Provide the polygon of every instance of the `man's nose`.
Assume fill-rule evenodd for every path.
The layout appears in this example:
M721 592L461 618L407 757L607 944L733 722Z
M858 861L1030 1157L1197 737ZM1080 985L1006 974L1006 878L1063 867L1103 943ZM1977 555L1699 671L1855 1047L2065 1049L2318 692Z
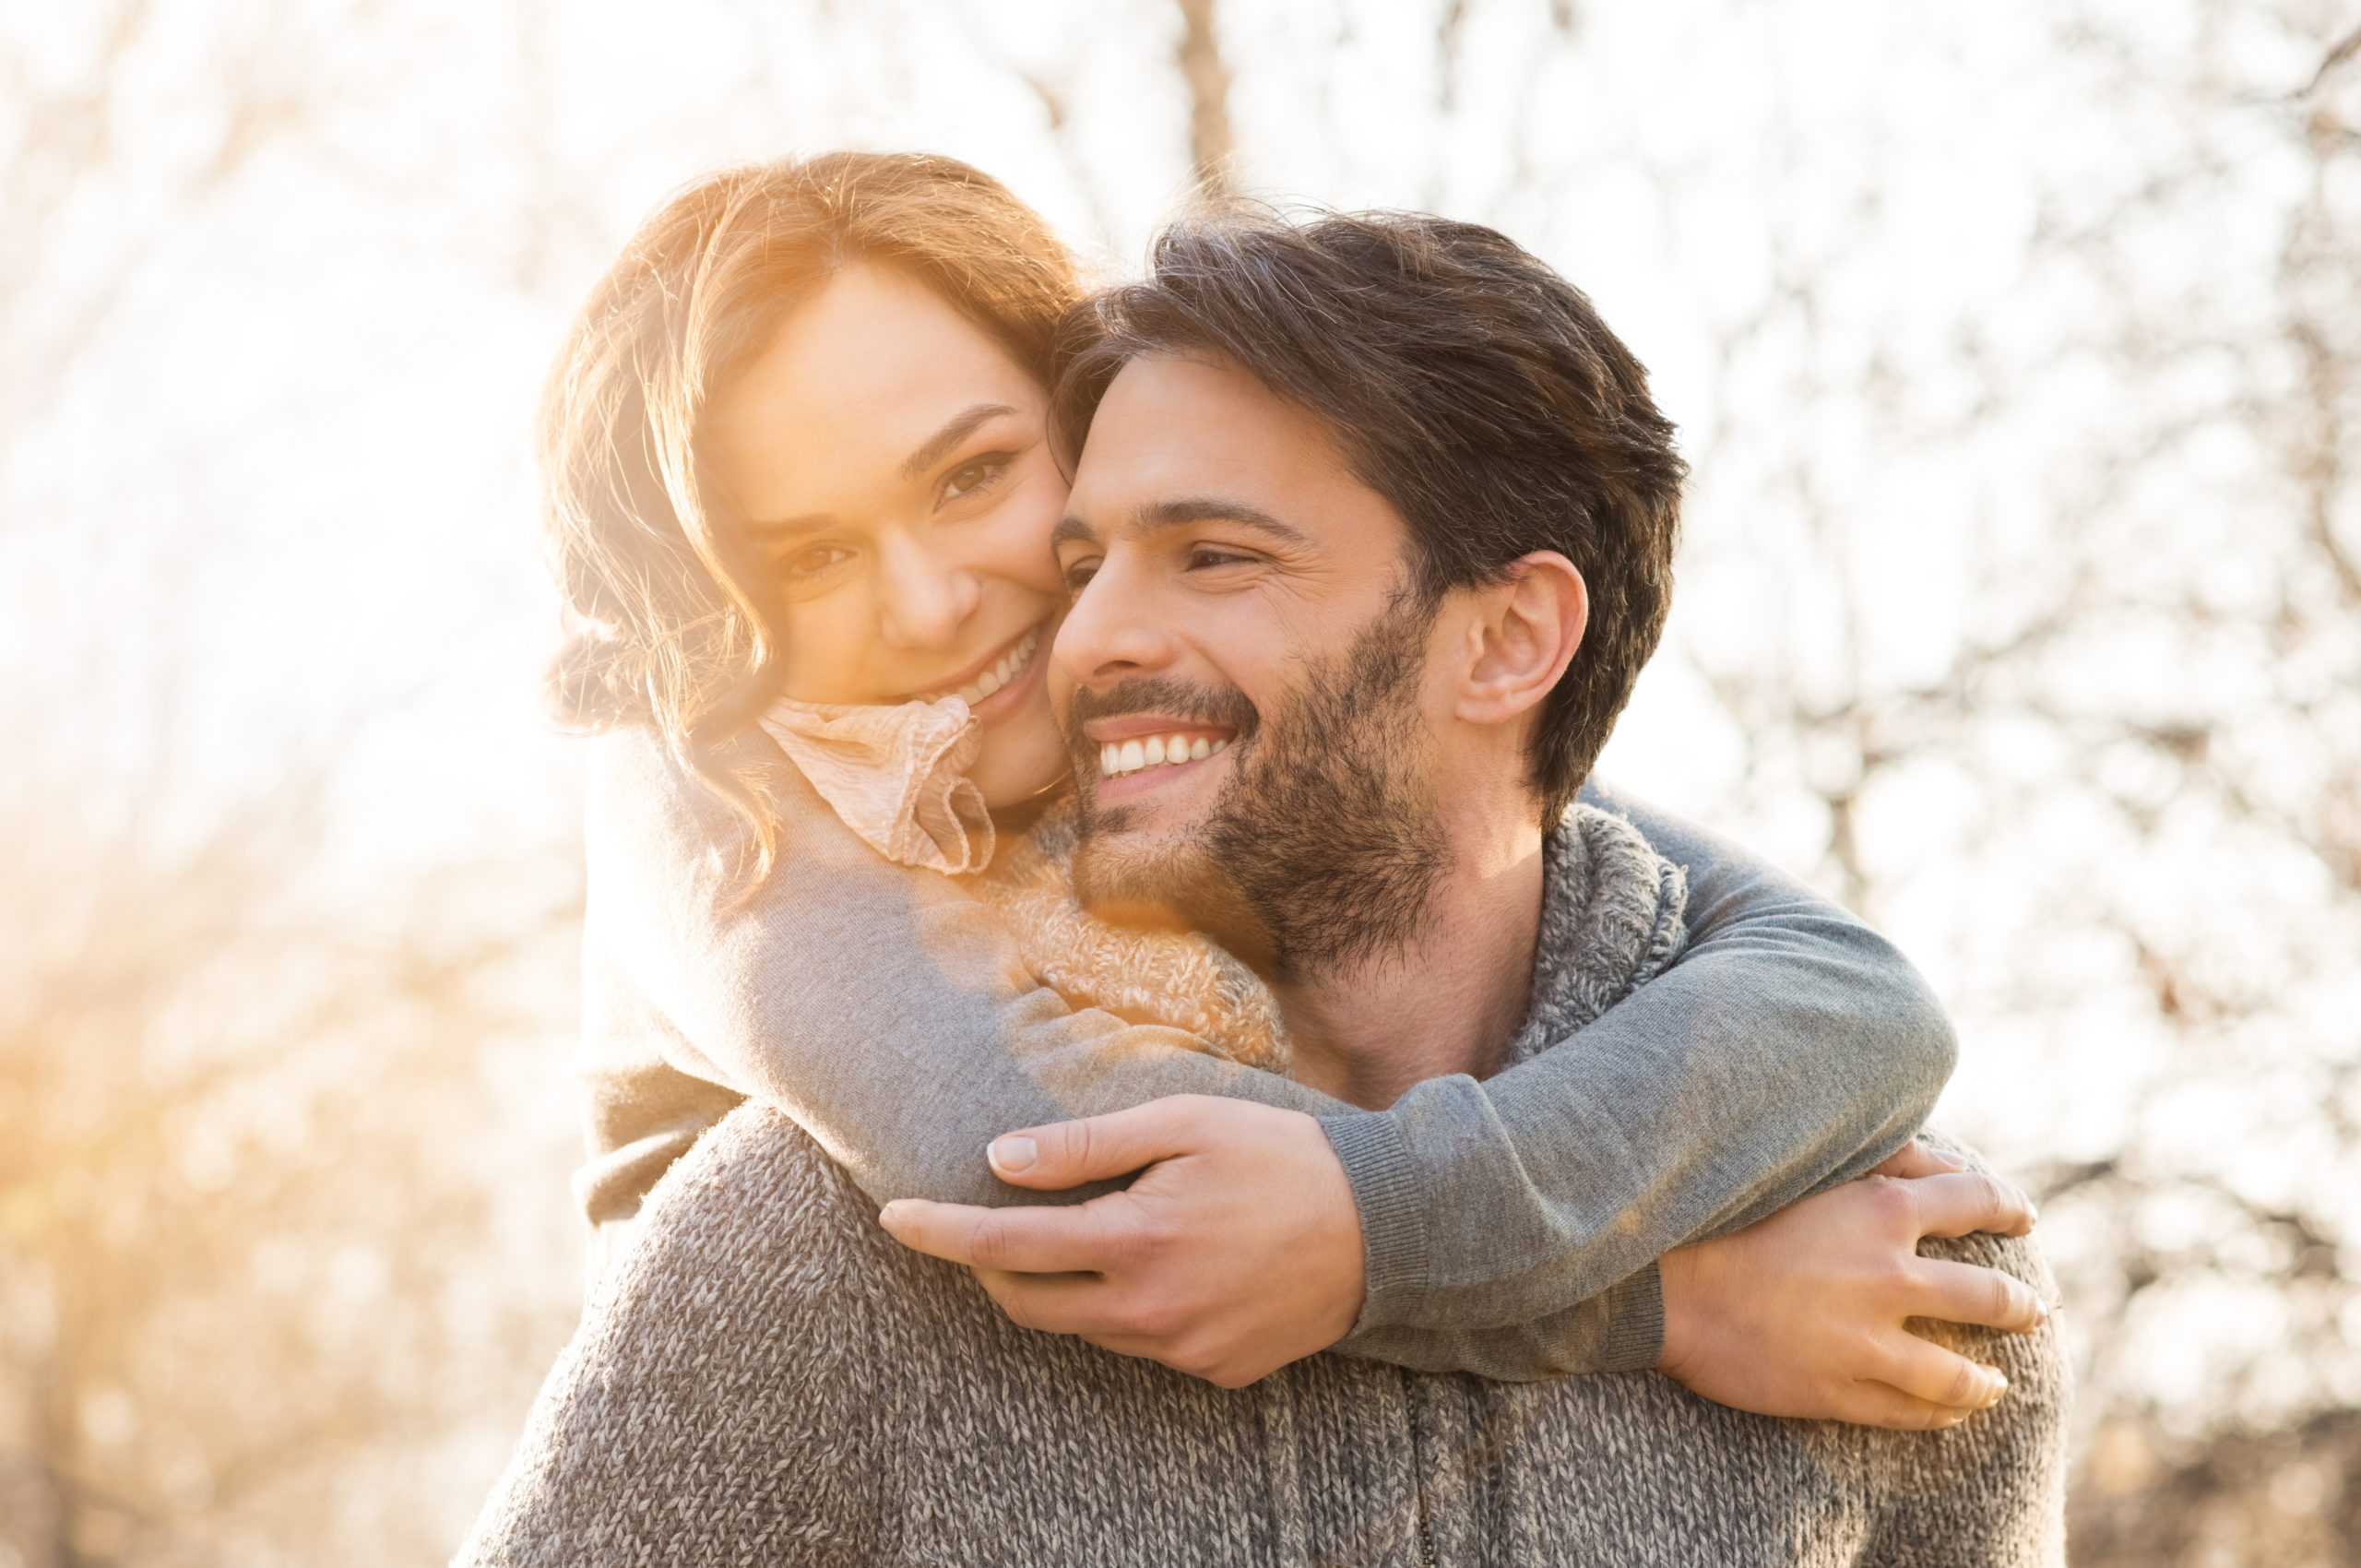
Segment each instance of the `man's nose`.
M1059 672L1074 686L1101 684L1136 675L1162 671L1173 662L1179 644L1158 614L1155 596L1148 592L1142 574L1112 560L1103 564L1075 598L1058 634L1052 657Z
M880 635L886 644L899 649L943 649L956 645L962 625L979 603L979 589L973 573L896 531L880 540L881 575Z

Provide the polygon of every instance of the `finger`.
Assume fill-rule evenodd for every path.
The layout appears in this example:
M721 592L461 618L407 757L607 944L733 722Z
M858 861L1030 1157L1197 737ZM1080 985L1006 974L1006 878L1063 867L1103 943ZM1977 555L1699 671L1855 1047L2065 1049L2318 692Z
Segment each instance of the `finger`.
M1136 1205L1119 1193L1074 1206L990 1208L912 1199L896 1200L880 1212L880 1224L897 1241L915 1251L974 1267L1027 1273L1090 1272L1111 1268L1134 1258L1145 1236Z
M1956 1425L1973 1411L1938 1404L1903 1392L1884 1383L1864 1380L1853 1384L1835 1400L1835 1419L1852 1423L1904 1431L1928 1431Z
M1017 1130L993 1140L985 1152L994 1172L1009 1183L1036 1189L1057 1189L1132 1173L1156 1162L1189 1151L1199 1096L1174 1096L1104 1115Z
M1950 1260L1921 1259L1913 1270L1914 1282L1902 1305L1908 1315L1990 1327L2014 1333L2032 1332L2047 1320L2047 1308L2032 1286L2000 1270Z
M2008 1379L1995 1369L1972 1360L1911 1334L1901 1334L1881 1344L1880 1380L1907 1395L1950 1409L1967 1411L1983 1408L1998 1401L2009 1388Z
M1090 1275L1038 1275L976 1268L975 1277L1011 1321L1020 1326L1042 1332L1083 1336L1105 1344L1109 1339L1146 1342L1123 1311L1122 1292L1102 1277ZM1123 1354L1146 1355L1145 1349L1125 1349Z
M2031 1201L2017 1187L1987 1173L1964 1171L1917 1178L1908 1182L1921 1236L1952 1238L1981 1231L2008 1236L2023 1236L2032 1229L2036 1216Z
M1964 1162L1945 1151L1937 1149L1915 1138L1870 1170L1868 1174L1904 1179L1912 1179L1964 1170Z

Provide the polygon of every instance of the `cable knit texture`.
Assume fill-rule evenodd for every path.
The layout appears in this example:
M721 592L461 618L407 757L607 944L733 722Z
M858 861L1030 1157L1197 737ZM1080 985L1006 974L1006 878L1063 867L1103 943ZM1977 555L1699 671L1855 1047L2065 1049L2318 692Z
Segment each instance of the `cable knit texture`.
M964 1270L899 1248L875 1225L874 1207L801 1132L773 1110L752 1103L733 1112L670 1171L648 1200L640 1234L590 1302L459 1562L469 1565L778 1564L1400 1565L1648 1564L2022 1568L2062 1562L2062 1444L2068 1383L2054 1325L2024 1336L1946 1329L1953 1348L2003 1370L2012 1385L2002 1404L1944 1433L1906 1433L1755 1417L1704 1402L1654 1372L1606 1373L1515 1384L1318 1354L1237 1392L1008 1322ZM1602 1009L1669 959L1679 945L1679 879L1615 819L1590 813L1553 836L1531 1013L1520 1050ZM2054 1286L2028 1242L1975 1236L1921 1250L2011 1271L2054 1301Z
M1025 838L1008 847L990 869L968 885L1014 932L1026 968L1076 1009L1096 1007L1131 1022L1166 1025L1193 1034L1208 1052L1274 1073L1287 1074L1291 1057L1276 1002L1256 973L1201 932L1122 927L1098 919L1082 907L1073 889L1072 859L1079 841L1072 800L1052 807Z

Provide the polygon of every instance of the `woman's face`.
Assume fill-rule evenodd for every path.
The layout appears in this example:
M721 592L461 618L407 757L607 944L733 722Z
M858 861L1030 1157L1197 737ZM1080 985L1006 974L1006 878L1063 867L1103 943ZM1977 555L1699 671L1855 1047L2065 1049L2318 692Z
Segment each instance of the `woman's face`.
M1043 680L1050 641L1066 600L1049 541L1068 492L1049 448L1045 391L987 335L923 285L896 270L862 265L840 272L783 322L769 346L710 401L699 434L700 470L717 521L736 529L783 590L785 696L813 703L877 705L962 694L981 723L982 746L971 776L991 805L1012 804L1058 781L1068 766Z

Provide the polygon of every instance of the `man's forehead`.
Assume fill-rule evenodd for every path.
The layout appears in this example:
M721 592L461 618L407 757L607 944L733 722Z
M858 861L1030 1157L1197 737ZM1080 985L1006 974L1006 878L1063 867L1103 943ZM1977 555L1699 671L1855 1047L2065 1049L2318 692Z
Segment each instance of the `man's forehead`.
M1072 511L1097 530L1151 529L1167 525L1187 508L1216 499L1285 524L1313 525L1338 491L1367 492L1319 416L1280 397L1235 363L1211 357L1147 356L1129 362L1113 380L1094 416L1076 474Z

